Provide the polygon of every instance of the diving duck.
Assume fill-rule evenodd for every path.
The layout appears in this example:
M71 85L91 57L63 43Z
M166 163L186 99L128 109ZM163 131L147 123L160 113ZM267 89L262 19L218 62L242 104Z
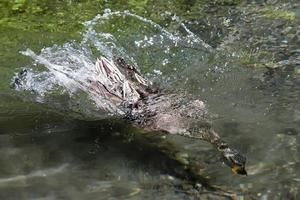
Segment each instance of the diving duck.
M161 132L168 134L175 134L187 137L206 141L213 145L220 154L224 163L228 165L235 174L248 175L245 169L246 157L237 150L231 147L214 131L208 118L208 113L204 103L200 100L196 99L188 99L182 94L170 94L158 89L154 89L151 82L144 77L134 66L127 64L125 60L121 58L117 58L109 59L105 57L100 57L95 64L95 76L91 78L90 83L89 90L97 96L105 99L108 103L117 107L124 111L123 117L136 126L149 130Z

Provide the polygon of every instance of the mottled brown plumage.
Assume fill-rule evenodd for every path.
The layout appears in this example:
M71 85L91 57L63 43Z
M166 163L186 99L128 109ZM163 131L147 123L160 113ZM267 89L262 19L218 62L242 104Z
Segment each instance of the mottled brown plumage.
M169 94L162 91L153 90L151 83L140 74L135 67L129 65L121 58L117 58L113 61L103 57L96 61L97 81L91 82L91 88L93 92L103 97L112 104L124 110L125 116L131 123L139 127L155 131L158 131L170 134L175 134L206 141L212 144L221 154L225 163L231 167L233 172L246 175L245 166L246 158L236 150L229 147L212 128L208 113L204 103L200 100L190 98L182 94Z

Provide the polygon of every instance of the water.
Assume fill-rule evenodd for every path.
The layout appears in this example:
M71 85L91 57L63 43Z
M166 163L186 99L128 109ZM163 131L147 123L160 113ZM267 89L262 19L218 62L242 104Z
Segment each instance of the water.
M2 49L3 61L3 69L0 73L1 93L0 135L1 139L0 195L1 199L187 199L208 198L202 189L196 190L194 186L178 172L180 164L174 161L168 148L166 154L163 146L172 144L182 155L179 160L185 162L185 155L195 158L197 163L203 164L202 173L211 185L225 186L236 192L240 198L267 199L299 199L300 172L299 168L300 94L299 65L299 5L296 1L284 4L280 1L260 7L260 4L245 4L229 7L217 5L199 8L204 9L205 18L196 14L198 7L194 5L187 16L177 10L165 12L163 3L158 3L158 14L163 20L159 21L157 16L141 12L123 11L121 5L112 5L101 14L92 16L83 22L83 29L76 40L68 38L68 34L59 37L54 33L45 33L36 40L29 41L36 33L29 34L25 30L19 40L26 41L26 48L18 43L12 44L3 41L4 45L9 46L11 53ZM161 138L161 136L139 137L139 131L116 119L112 119L110 113L119 114L123 111L114 110L102 100L86 94L85 85L94 72L93 64L100 55L108 57L115 55L126 58L132 64L137 65L142 72L157 85L175 92L186 92L205 101L214 119L214 127L224 139L247 155L247 163L248 177L241 177L231 174L229 169L221 163L211 146L203 142L174 137ZM24 86L9 90L10 83L21 69L26 69L26 74L21 77ZM56 38L56 42L50 42L46 35ZM11 29L4 27L3 32L9 34ZM270 12L274 6L278 13ZM149 13L152 9L142 8ZM286 9L291 13L283 13Z

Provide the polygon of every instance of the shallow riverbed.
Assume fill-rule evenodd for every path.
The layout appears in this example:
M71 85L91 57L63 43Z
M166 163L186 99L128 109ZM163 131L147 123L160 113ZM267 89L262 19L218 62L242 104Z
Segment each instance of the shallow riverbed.
M0 37L0 143L0 199L179 199L298 199L300 184L299 138L300 134L300 5L297 1L208 1L129 1L125 3L120 1L66 2L46 1L5 1L1 2ZM173 136L164 137L153 133L144 137L142 132L98 109L101 104L79 90L75 91L69 81L78 80L88 75L96 57L102 55L109 56L113 54L120 56L137 65L142 72L158 86L173 92L184 92L205 102L213 118L213 127L230 144L243 152L247 157L247 178L232 174L227 166L223 165L214 149L204 142ZM10 84L22 69L26 69L25 87L13 88ZM193 182L184 171L188 164L194 165L203 179ZM71 77L58 79L48 71L54 63L62 70L69 73ZM205 185L221 189L228 192L218 193Z

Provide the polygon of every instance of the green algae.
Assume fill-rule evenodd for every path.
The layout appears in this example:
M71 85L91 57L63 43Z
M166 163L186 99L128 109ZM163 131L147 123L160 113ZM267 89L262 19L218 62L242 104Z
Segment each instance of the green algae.
M268 18L275 19L279 19L289 21L294 21L296 17L295 13L293 11L285 10L277 8L270 6L266 6L268 7L265 7L261 10L263 15L264 16Z

